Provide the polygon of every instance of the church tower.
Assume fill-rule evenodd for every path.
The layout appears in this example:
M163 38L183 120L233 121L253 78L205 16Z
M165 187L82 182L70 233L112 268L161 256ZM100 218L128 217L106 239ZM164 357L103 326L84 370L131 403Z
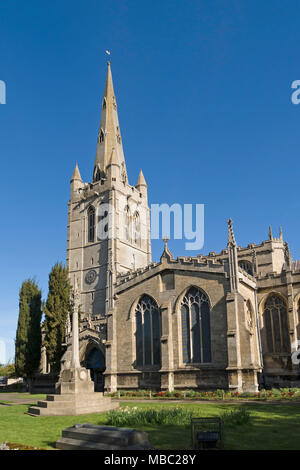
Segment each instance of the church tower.
M114 283L118 274L144 267L151 263L150 218L150 213L147 200L147 184L141 170L136 186L129 185L118 116L116 97L114 93L110 61L108 61L106 83L102 107L96 154L91 184L82 181L77 162L71 180L71 191L68 215L67 265L71 282L73 286L76 278L81 294L80 305L84 315L105 316L114 304Z

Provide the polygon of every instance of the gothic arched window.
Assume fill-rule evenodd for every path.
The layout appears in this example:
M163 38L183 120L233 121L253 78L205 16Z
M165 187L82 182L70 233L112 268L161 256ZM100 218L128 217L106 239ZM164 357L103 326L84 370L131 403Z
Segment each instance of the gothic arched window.
M92 206L91 205L88 209L88 242L94 242L95 236L95 208Z
M143 295L137 305L135 310L136 320L136 365L139 366L160 365L161 354L160 351L160 312L157 304L154 299L147 295Z
M273 353L285 353L289 352L289 336L288 331L287 310L285 301L279 296L275 294L271 294L266 301L264 307L264 320L266 335L268 352Z
M140 247L141 245L141 232L140 217L138 212L135 212L133 219L133 237L134 243Z
M248 273L248 274L253 275L253 268L252 263L246 260L240 260L238 263L240 267Z
M125 240L130 242L132 241L131 226L131 218L129 206L127 206L125 207L124 216L124 226L125 236Z
M182 346L182 355L183 363L206 363L211 362L211 350L210 327L210 309L209 300L206 294L198 288L192 287L185 295L181 303L181 324Z

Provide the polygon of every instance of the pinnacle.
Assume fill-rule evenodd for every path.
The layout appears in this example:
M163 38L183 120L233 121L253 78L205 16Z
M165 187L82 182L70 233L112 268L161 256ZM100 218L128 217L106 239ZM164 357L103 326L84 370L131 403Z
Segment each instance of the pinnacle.
M147 184L144 177L142 170L140 170L140 171L137 184L136 186L147 186Z
M77 162L76 161L76 165L72 176L71 181L74 180L78 180L82 181L82 180L79 170Z

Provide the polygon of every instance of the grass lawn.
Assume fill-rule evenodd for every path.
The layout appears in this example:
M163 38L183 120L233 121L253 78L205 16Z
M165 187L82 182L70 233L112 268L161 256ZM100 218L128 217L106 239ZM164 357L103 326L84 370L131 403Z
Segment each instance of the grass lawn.
M196 411L198 417L217 416L238 406L245 408L251 413L250 423L225 429L225 449L273 450L277 449L284 450L300 450L300 404L247 404L190 403L179 405ZM76 423L106 424L106 414L93 414L76 416L32 417L25 414L29 405L0 406L0 443L6 441L46 449L54 449L56 440L61 437L61 430ZM190 426L166 426L148 425L136 427L139 429L148 432L150 441L156 449L190 449ZM140 402L121 403L121 406L136 406L140 408L161 408L174 407L174 403Z

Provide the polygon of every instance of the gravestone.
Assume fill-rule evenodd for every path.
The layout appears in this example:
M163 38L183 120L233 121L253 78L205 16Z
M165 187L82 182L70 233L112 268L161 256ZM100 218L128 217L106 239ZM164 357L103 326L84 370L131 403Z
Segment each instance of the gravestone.
M125 428L102 426L93 425L88 423L86 424L76 424L63 430L62 432L62 436L56 443L56 448L63 450L149 450L153 449L148 440L148 434L145 432L133 429Z

